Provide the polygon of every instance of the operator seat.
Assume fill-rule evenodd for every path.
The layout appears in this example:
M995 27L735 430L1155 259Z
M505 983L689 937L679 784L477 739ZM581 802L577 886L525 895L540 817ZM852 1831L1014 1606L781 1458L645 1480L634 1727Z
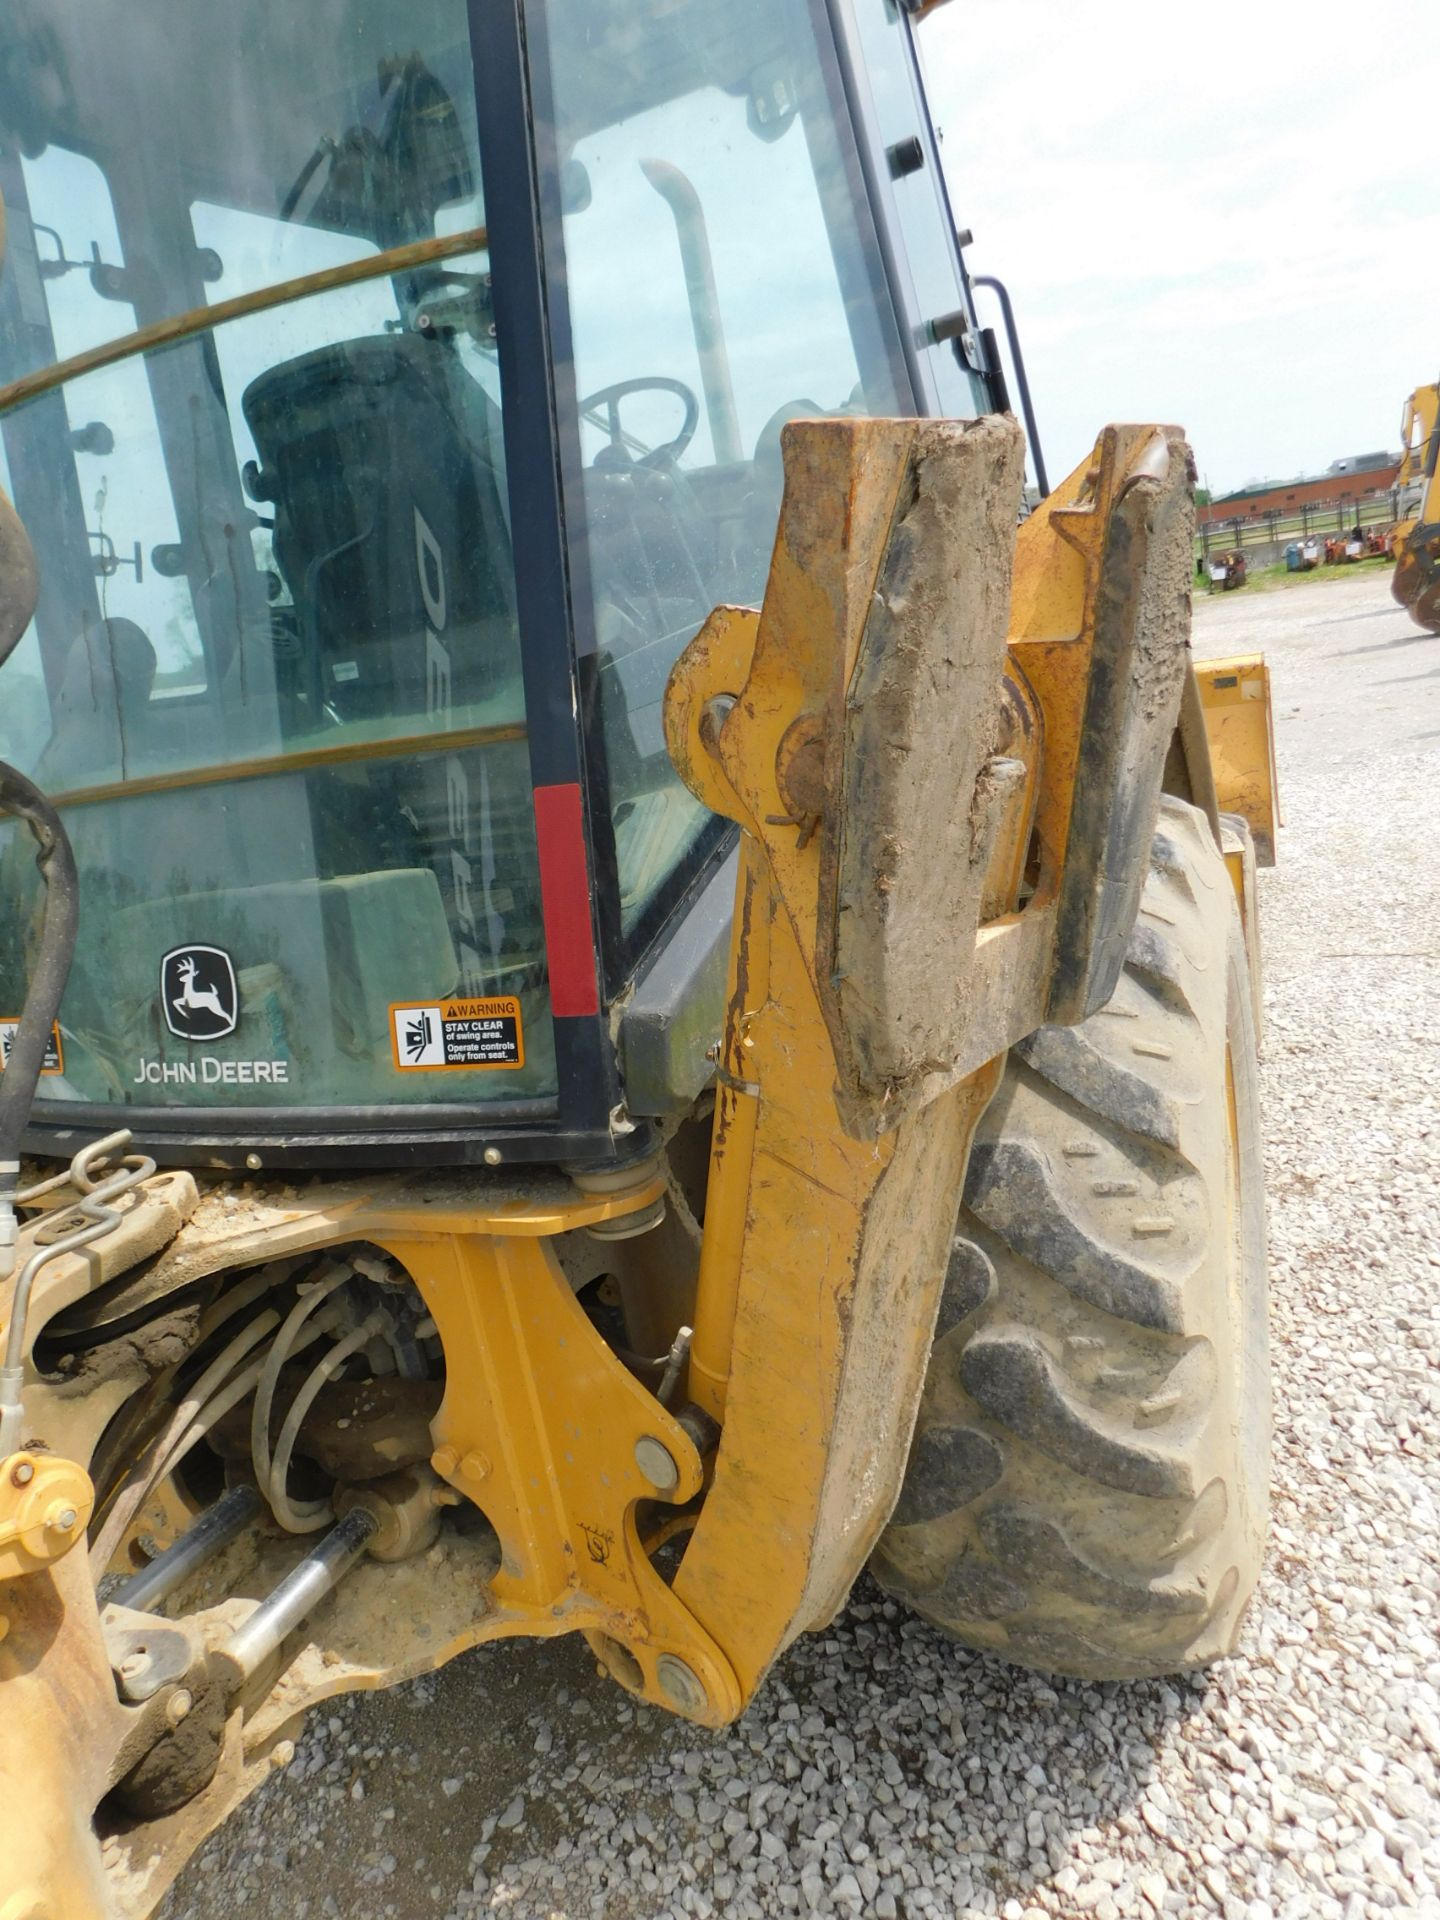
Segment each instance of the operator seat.
M525 714L511 544L504 502L501 413L446 339L397 332L336 343L275 367L251 382L241 400L261 461L244 476L251 497L274 506L273 553L295 605L274 622L280 733L322 745L327 724L380 721L391 739L470 724L514 726ZM441 755L433 752L317 769L303 776L311 849L318 872L326 880L429 867L451 888L452 792ZM485 925L496 966L540 949L538 897L526 878L535 871L532 784L526 743L514 738L461 748L487 868ZM287 878L279 858L266 858L266 878Z
M122 770L135 771L133 761L142 760L151 744L150 703L157 670L157 653L146 632L132 620L117 616L91 621L70 647L53 707L54 730L36 765L36 777L43 788L64 791L122 777Z
M501 499L502 447L500 413L446 341L399 333L338 342L266 371L247 387L241 403L261 458L244 476L252 498L274 506L274 556L293 599L301 633L293 726L307 732L323 720L396 718L398 731L421 731L415 720L432 712L439 689L427 672L427 630L442 611L452 706L489 699L518 684L520 665L510 541Z

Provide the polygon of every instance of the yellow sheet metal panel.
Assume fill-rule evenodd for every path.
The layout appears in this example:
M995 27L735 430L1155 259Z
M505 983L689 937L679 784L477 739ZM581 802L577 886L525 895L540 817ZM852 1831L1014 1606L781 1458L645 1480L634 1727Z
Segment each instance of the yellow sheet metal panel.
M1250 654L1203 662L1195 668L1203 709L1220 812L1240 815L1249 825L1259 866L1275 865L1275 835L1280 819L1274 752L1270 675L1262 655Z
M600 1656L629 1690L715 1726L735 1718L746 1700L724 1655L660 1577L638 1528L641 1502L683 1506L703 1490L703 1467L693 1438L593 1329L547 1241L516 1236L410 1234L402 1231L376 1238L413 1276L439 1328L447 1359L447 1393L433 1424L435 1471L484 1511L499 1537L501 1560L488 1595L490 1617L480 1637L496 1637L501 1627L530 1634L586 1630Z
M1430 470L1430 442L1440 422L1440 385L1430 384L1416 388L1407 398L1402 419L1402 455L1397 474L1397 485L1403 488L1435 477Z
M1262 945L1256 877L1256 859L1253 837L1245 820L1237 814L1227 814L1222 818L1221 829L1222 852L1239 907L1245 944L1257 1046L1263 1041Z

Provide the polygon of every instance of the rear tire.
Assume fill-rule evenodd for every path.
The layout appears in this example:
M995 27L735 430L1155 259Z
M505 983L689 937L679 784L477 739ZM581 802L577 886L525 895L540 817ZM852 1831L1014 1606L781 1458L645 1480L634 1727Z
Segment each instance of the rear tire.
M1250 984L1233 888L1202 813L1166 797L1127 964L1110 1005L1076 1029L1043 1028L1011 1052L1004 1080L977 1133L906 1480L872 1567L883 1585L954 1636L1024 1665L1087 1678L1128 1678L1196 1668L1232 1650L1260 1569L1267 1523L1270 1417L1265 1241Z

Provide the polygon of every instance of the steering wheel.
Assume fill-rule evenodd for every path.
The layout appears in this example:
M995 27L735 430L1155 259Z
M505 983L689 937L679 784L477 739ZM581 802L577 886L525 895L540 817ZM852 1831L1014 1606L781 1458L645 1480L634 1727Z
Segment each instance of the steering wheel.
M611 448L624 453L627 439L633 447L641 444L623 432L620 422L620 402L631 394L650 389L678 395L684 403L685 415L680 431L673 439L640 455L647 464L658 464L662 459L676 461L692 441L699 423L700 410L698 398L692 388L677 379L656 375L622 380L600 389L579 403L578 411L582 418L591 418L602 406L606 412L604 427L608 434Z

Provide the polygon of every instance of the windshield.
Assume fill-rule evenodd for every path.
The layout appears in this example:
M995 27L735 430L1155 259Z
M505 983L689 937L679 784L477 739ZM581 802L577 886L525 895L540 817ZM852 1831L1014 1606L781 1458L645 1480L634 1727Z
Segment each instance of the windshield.
M562 423L573 422L566 490L578 645L589 672L589 749L609 802L596 811L613 829L624 972L711 829L709 818L679 782L664 750L660 702L677 654L717 603L759 604L773 544L782 484L780 429L789 419L826 414L894 414L914 411L823 13L806 0L682 0L643 9L623 0L544 0L536 95L553 113L553 220L547 233Z
M10 0L0 30L0 177L10 241L0 285L0 476L32 535L44 583L35 623L0 677L0 748L60 801L81 869L83 926L46 1098L137 1105L304 1107L510 1101L554 1094L554 1073L466 0L309 0L302 7L153 0L127 13L118 45L85 0ZM37 889L29 850L11 834L0 855L0 1028L22 1000ZM107 347L148 327L158 344L105 365ZM58 385L44 370L82 357Z

